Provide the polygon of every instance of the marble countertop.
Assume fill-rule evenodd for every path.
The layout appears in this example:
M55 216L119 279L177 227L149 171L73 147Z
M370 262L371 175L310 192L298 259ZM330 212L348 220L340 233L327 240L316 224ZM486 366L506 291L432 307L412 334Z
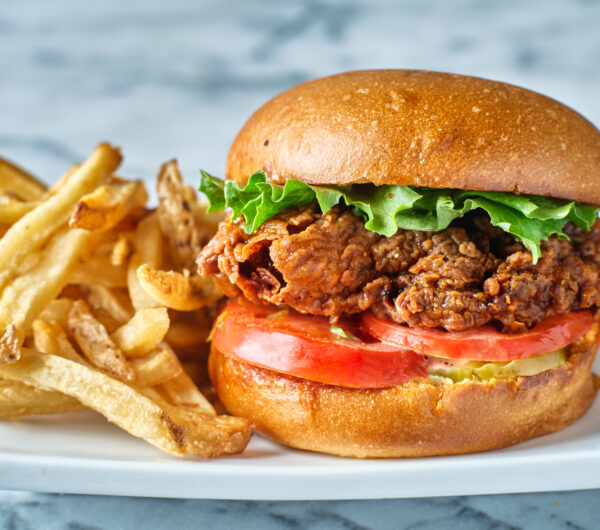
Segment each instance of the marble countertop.
M424 68L484 76L527 86L563 101L600 126L600 2L592 0L417 1L304 0L291 2L227 0L119 1L33 0L26 2L4 2L0 14L0 152L51 182L73 163L84 158L100 139L121 145L126 157L122 174L152 179L162 161L177 156L188 180L196 179L200 167L221 175L228 145L249 114L267 99L302 80L351 69L389 67ZM277 503L228 501L195 501L47 495L17 492L0 492L0 528L22 529L184 528L190 526L210 528L335 528L354 529L377 528L597 528L600 515L599 491L403 500Z

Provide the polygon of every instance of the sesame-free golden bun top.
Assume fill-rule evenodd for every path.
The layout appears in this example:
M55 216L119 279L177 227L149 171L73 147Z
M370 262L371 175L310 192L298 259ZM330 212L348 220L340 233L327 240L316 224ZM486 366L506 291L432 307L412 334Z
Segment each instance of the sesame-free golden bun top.
M563 198L600 205L600 132L578 113L556 101L534 92L508 84L467 76L416 70L368 70L344 73L303 83L275 97L254 113L233 142L227 161L226 176L242 184L257 170L265 170L272 182L282 183L290 177L315 185L368 183L515 192Z

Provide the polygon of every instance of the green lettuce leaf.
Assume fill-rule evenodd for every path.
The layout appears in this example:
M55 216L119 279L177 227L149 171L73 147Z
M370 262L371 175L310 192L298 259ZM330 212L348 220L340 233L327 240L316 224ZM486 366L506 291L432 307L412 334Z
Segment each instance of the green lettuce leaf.
M484 209L488 214L492 224L511 234L531 252L535 264L541 253L540 243L553 235L566 240L567 236L563 231L564 225L569 221L586 230L590 229L598 214L598 209L583 203L537 196L471 190L437 189L408 186L376 186L369 184L346 186L313 186L291 178L283 186L269 183L265 172L260 171L252 175L242 189L234 181L224 181L201 171L200 191L205 194L209 202L209 213L230 208L234 219L244 216L246 233L253 233L261 224L281 212L292 207L307 204L315 200L324 214L339 203L354 208L355 213L363 218L367 229L388 237L394 235L398 229L433 231L446 229L452 221L475 209Z

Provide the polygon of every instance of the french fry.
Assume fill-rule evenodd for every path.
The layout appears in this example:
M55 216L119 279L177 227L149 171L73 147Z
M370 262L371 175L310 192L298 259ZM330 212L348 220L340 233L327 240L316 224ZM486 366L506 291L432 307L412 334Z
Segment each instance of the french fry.
M129 262L127 272L127 284L130 296L134 309L139 310L139 309L156 307L160 305L157 301L150 297L142 287L137 277L136 271L141 265L146 264L154 268L159 268L162 264L163 259L162 238L160 231L157 214L153 213L142 220L137 227L134 236L134 247L136 251L132 256Z
M157 190L159 202L157 212L161 230L170 245L171 257L180 269L192 270L196 258L202 247L202 243L190 205L191 199L195 202L195 194L191 197L188 189L183 184L183 180L174 159L162 165L157 178Z
M166 308L147 308L138 310L132 318L126 323L115 331L111 336L112 339L128 358L142 357L154 350L163 339L169 327L169 317Z
M163 263L163 254L162 235L160 231L159 220L156 212L149 215L139 222L134 235L134 244L136 251L140 256L141 261L153 268L157 269L161 267Z
M40 204L40 201L29 201L25 202L18 200L14 200L0 205L0 223L9 225L13 224Z
M89 407L132 434L177 457L186 453L208 457L241 452L248 442L252 428L246 420L218 415L183 367L167 338L179 349L197 352L203 349L214 312L208 304L222 295L211 282L189 274L196 254L214 230L191 187L184 185L174 162L163 165L159 179L160 208L153 212L146 210L147 192L140 181L125 181L112 175L121 160L118 150L102 143L86 162L69 170L50 190L26 175L3 180L3 167L14 175L20 171L0 163L0 298L0 417L73 411ZM186 365L198 380L206 381L206 368L198 356ZM175 267L181 272L161 271Z
M66 284L70 273L83 247L85 247L88 236L86 232L78 230L57 233L47 247L42 251L41 260L33 269L15 279L11 284L5 287L0 298L0 329L13 325L20 339L24 339L25 333L33 321L49 303L53 299L58 295Z
M178 376L183 369L176 355L169 348L159 347L146 356L131 360L131 364L137 375L137 386L143 388L158 385Z
M143 439L161 450L176 456L185 455L186 439L188 430L185 426L176 424L160 406L134 388L97 370L62 357L43 353L30 349L23 349L21 360L17 363L0 366L0 377L59 392L74 397L82 404L100 413L110 421L133 435Z
M4 380L0 380L0 418L6 418L30 415L62 413L84 411L86 407L74 398L59 392L46 390L17 381Z
M133 316L133 311L130 303L126 295L121 295L119 290L114 289L110 289L101 285L89 284L80 286L85 295L89 305L97 319L106 327L108 332L112 333L118 328L130 320Z
M0 240L0 288L6 284L12 275L16 272L23 257L39 248L45 243L52 233L65 223L81 196L91 191L114 171L121 161L121 157L118 150L111 147L107 144L100 144L88 160L79 167L63 187L36 208L17 221Z
M159 392L151 388L146 388L141 391L162 407L173 420L186 426L188 431L185 443L186 453L210 458L221 456L225 454L235 454L243 451L248 444L252 431L250 424L247 420L230 416L217 416L214 412L208 413L174 405L166 401Z
M68 325L68 316L72 307L73 301L71 298L62 297L52 300L39 315L39 319L52 323L56 323L65 329Z
M207 458L219 457L225 454L236 454L242 452L246 447L253 432L249 422L242 418L225 415L214 415L192 411L178 407L164 407L174 421L185 425L188 429L188 435L186 441L186 453Z
M148 198L146 190L142 181L126 181L118 180L99 187L80 199L69 221L69 227L105 232L116 226L120 222L133 210L143 208Z
M184 370L179 375L160 385L158 388L167 398L174 405L186 407L208 414L215 414L214 409L205 397L199 390Z
M106 371L115 377L123 381L132 382L136 379L134 371L126 360L124 355L111 338L105 328L91 313L85 301L77 300L73 304L69 317L69 331L88 360L95 366Z
M9 191L14 193L20 197L23 201L33 201L40 198L46 190L46 186L25 170L0 157L0 190L3 192Z
M135 310L157 307L160 305L158 301L151 297L142 286L137 276L137 269L144 264L142 254L135 253L130 259L127 270L127 285L130 298L133 306Z
M32 328L35 348L41 352L55 355L59 355L75 362L86 364L86 362L75 350L69 341L64 331L59 325L38 319L33 322Z
M75 284L95 284L110 288L126 287L128 284L128 269L126 264L116 266L111 263L110 256L92 256L86 260L77 264L70 276L70 283Z
M132 250L130 239L125 235L121 233L118 238L116 242L112 248L110 256L110 261L113 266L121 266L125 264L127 259L130 255Z
M21 340L14 325L10 324L4 330L0 339L0 364L16 362L21 357L21 350L20 346Z
M194 311L219 299L223 296L210 278L204 278L197 275L190 276L174 271L158 271L143 263L136 271L138 281L147 294L159 304L169 308L181 311Z

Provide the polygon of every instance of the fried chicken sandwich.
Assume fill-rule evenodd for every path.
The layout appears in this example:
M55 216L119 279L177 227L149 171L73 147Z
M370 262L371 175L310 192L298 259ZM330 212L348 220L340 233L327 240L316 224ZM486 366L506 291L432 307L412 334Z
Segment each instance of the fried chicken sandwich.
M229 151L225 182L203 172L201 186L213 210L228 209L230 214L198 258L199 273L211 276L230 299L214 325L209 370L218 396L231 413L252 420L258 432L281 443L303 449L356 457L400 457L467 453L500 448L561 429L582 415L595 399L596 387L592 367L599 337L596 314L600 303L600 227L596 221L600 196L600 132L576 112L545 96L512 85L471 77L423 71L381 70L352 72L306 82L279 95L259 109L244 126Z

